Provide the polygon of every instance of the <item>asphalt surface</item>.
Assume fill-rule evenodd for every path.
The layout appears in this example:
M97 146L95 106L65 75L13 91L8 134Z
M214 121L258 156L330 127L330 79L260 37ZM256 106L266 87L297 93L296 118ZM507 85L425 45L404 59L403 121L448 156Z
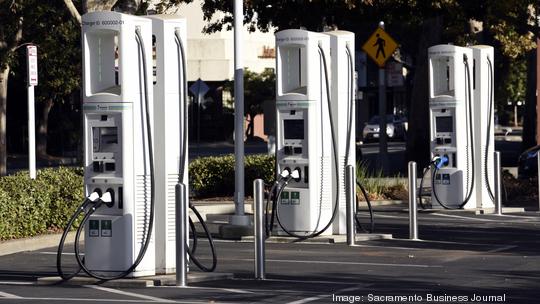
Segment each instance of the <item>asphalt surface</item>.
M327 244L297 243L289 244L267 243L266 260L268 281L253 280L253 243L222 241L216 243L219 259L217 271L234 273L234 279L191 284L188 288L163 287L129 288L112 288L95 285L85 286L53 285L49 286L35 286L35 278L55 275L56 247L0 257L0 303L209 303L230 302L296 303L504 303L525 303L538 303L540 275L540 214L531 212L501 216L487 215L478 216L463 212L419 213L419 233L421 241L408 241L408 214L395 207L380 207L375 216L377 233L393 233L395 239L362 242L359 246L349 247L344 244ZM207 245L200 244L200 257L203 262L210 262ZM73 265L72 254L66 253L66 263ZM490 300L489 296L501 297L500 301ZM364 216L360 219L364 222L368 219ZM433 296L439 296L435 302Z

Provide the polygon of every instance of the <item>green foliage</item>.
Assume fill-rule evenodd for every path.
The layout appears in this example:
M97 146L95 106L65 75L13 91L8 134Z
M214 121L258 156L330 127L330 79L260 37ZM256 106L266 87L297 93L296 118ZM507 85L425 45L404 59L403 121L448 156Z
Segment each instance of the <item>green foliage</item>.
M36 181L29 179L27 171L22 171L13 175L0 178L0 240L33 236L64 227L70 216L81 202L84 197L83 192L82 168L62 168L38 170Z
M385 178L383 173L381 169L374 172L370 172L366 163L363 161L356 164L356 174L357 180L364 188L368 194L371 199L385 199L392 198L393 194L396 190L401 190L405 189L405 184L400 180L398 175L392 179ZM361 199L364 200L363 196L359 195Z
M204 197L213 196L228 196L233 195L235 187L234 180L235 176L234 167L235 163L234 159L234 155L226 155L226 156L198 158L190 163L189 168L189 172L190 184L196 196ZM266 155L247 155L245 158L245 194L249 196L252 192L252 184L254 179L260 178L268 182L274 179L274 157Z
M265 101L275 100L275 75L274 70L268 68L260 73L253 72L246 68L244 72L244 113L248 118L249 125L246 129L246 136L249 140L254 137L254 117L259 114L263 113L263 105ZM224 89L231 92L234 97L234 81L226 81L224 85Z

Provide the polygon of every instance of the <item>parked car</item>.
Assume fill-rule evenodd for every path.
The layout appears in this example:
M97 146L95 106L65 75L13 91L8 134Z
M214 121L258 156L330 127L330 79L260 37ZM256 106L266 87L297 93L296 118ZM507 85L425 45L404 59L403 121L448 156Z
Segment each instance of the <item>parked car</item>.
M386 120L387 126L386 133L389 139L403 139L404 141L406 135L405 126L402 119L401 119L396 115L386 115ZM374 116L368 121L363 130L363 135L364 141L374 140L378 140L379 136L379 130L380 116Z
M540 150L540 144L524 151L519 157L518 162L518 178L529 178L538 176L538 170L537 161L538 153Z

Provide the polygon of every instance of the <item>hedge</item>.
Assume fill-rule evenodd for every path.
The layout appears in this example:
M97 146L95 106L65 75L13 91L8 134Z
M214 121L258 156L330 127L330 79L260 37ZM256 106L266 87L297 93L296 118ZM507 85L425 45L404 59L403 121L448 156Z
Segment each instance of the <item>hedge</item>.
M83 186L83 168L71 168L61 167L38 170L36 181L28 178L28 171L22 171L10 176L0 177L0 240L28 237L63 229L71 216L84 197ZM235 187L234 182L234 155L227 155L218 157L205 157L194 160L189 166L190 184L194 194L199 197L218 196L228 196L233 195ZM260 178L269 181L273 179L274 173L274 157L265 155L252 155L245 157L245 192L247 196L251 195L253 179Z
M31 180L28 176L28 171L22 171L12 175L0 178L0 240L27 237L45 233L51 230L57 230L63 228L76 208L81 202L83 198L83 172L81 168L61 168L38 170L36 180Z
M199 158L191 162L189 168L189 173L190 185L194 195L198 197L221 196L230 196L234 194L235 186L235 172L234 168L235 164L234 155L226 155L217 157L207 157ZM274 156L261 154L259 155L247 155L245 158L245 195L250 196L253 190L253 180L259 178L269 182L274 179L275 161Z

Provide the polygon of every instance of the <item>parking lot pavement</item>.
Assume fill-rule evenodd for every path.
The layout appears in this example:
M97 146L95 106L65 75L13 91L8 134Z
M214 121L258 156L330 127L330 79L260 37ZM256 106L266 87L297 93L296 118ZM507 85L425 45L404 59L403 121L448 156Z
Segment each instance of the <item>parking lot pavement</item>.
M35 278L55 275L55 247L0 257L0 303L218 303L223 302L304 303L354 302L373 303L503 303L535 303L540 295L538 284L540 277L540 215L536 213L511 214L500 217L492 215L475 216L465 213L419 213L419 233L421 241L406 240L408 229L407 212L387 211L375 214L377 232L394 234L395 239L362 242L354 248L341 244L287 243L267 243L267 281L253 280L253 242L216 241L219 259L217 271L235 273L235 279L195 283L186 288L165 287L115 288L101 286L35 285ZM200 244L200 257L203 262L210 262L207 246ZM73 263L71 253L65 255L66 264Z

